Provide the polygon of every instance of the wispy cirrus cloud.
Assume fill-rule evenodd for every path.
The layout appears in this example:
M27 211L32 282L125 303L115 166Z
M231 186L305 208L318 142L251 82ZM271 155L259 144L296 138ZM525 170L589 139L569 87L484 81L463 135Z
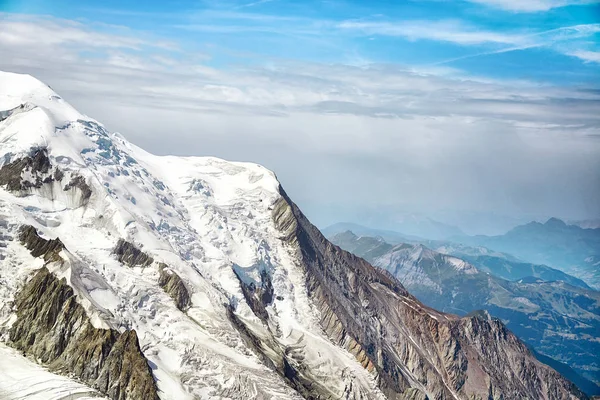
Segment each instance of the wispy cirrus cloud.
M259 6L263 4L270 3L276 0L257 0L259 1L255 1L243 4L242 5L237 7L238 8L243 8Z
M369 35L397 36L406 38L410 40L419 40L423 39L450 42L459 44L470 45L486 43L517 44L521 42L521 37L518 35L506 34L469 27L461 21L434 21L416 20L418 21L404 20L406 21L386 22L381 22L347 21L337 24L337 28L349 31L357 31Z
M467 0L471 2L495 8L515 12L536 12L547 11L554 8L562 7L572 5L591 5L600 3L598 0Z
M94 28L82 22L64 19L8 14L0 13L0 38L3 42L26 46L37 43L52 46L84 46L89 49L101 48L108 49L123 49L140 50L145 47L169 50L177 50L177 45L170 41L164 40L153 40L136 36L127 27L114 27L97 24ZM121 34L114 32L120 30Z
M567 47L558 45L564 42L568 42L592 36L600 32L600 24L596 23L567 26L534 32L529 31L513 32L497 32L479 29L461 21L406 21L384 22L346 21L336 25L339 29L357 31L365 35L374 35L400 37L410 40L426 40L452 43L465 46L473 46L494 45L491 49L435 62L434 65L444 64L477 57L544 47L566 55L575 56L585 61L595 61L595 53L582 50L574 50Z
M477 45L487 43L526 46L532 46L539 42L551 42L569 40L590 36L600 31L600 24L582 24L562 27L534 32L497 32L478 28L459 20L441 21L423 21L399 20L391 22L385 21L380 22L376 21L367 22L361 21L345 21L337 25L339 29L358 31L368 35L395 36L402 37L412 40L431 40L449 42L465 45Z

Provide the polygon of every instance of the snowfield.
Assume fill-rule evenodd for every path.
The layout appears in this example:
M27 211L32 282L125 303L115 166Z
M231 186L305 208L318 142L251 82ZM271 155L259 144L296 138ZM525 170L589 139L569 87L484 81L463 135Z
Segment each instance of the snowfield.
M101 394L81 384L64 377L48 372L44 368L25 358L16 351L0 343L0 398L4 400L19 400L23 399L32 400L99 400L106 399Z
M246 345L227 317L227 307L235 304L235 314L260 338L273 341L282 349L302 351L313 374L339 396L381 398L373 376L358 363L354 356L329 341L319 326L317 313L307 296L303 271L298 268L292 252L283 245L272 219L273 204L280 198L279 183L272 172L256 164L230 162L210 157L161 157L149 154L90 118L80 114L47 86L27 75L0 72L0 161L3 165L31 154L32 149L45 149L53 166L58 166L66 178L19 194L0 188L0 231L5 238L14 238L20 225L33 225L43 238L60 238L66 249L59 254L66 262L47 265L59 277L65 277L96 328L136 329L143 353L149 361L162 399L227 398L260 398L289 399L300 398L276 372L266 366ZM12 302L16 292L44 262L31 256L17 240L7 240L6 248L0 248L0 332L4 341L15 318ZM270 275L277 298L268 306L268 326L255 315L245 300L239 282L260 286L262 273ZM182 279L191 296L191 307L183 313L158 284L159 263L165 263ZM2 356L0 365L1 389L16 399L23 392L19 385L35 379L41 367L19 359L20 374L8 374L11 364ZM112 253L119 238L132 242L155 260L150 266L130 268L120 263ZM79 387L67 379L52 377L46 398ZM80 189L63 190L64 182L81 175L92 190L88 200ZM3 355L17 356L2 346ZM21 379L30 368L32 376Z

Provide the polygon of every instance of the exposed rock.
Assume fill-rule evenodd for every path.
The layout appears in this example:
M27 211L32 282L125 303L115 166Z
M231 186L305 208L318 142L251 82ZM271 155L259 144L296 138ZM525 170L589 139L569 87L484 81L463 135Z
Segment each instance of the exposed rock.
M70 198L58 193L61 189L60 183L66 176L65 172L58 167L53 167L51 163L46 149L37 148L33 150L30 156L21 158L6 164L0 168L0 186L5 186L7 190L20 195L24 195L31 194L34 189L40 189L46 186L46 190L37 193L52 200L59 199L66 202L67 205L79 207L86 204L91 196L92 192L91 188L83 177L77 174L66 173L70 176L70 180L62 189L63 192L73 191ZM55 182L58 186L54 187Z
M245 283L243 279L239 276L237 271L234 268L234 272L238 278L244 297L256 316L266 323L269 318L268 311L267 313L266 308L273 300L273 288L270 276L266 271L261 271L261 285L257 287L253 282L249 284Z
M48 240L41 237L39 235L34 227L29 225L25 225L20 228L19 235L19 240L31 253L35 257L43 257L46 262L58 261L61 259L59 253L66 248L59 238Z
M486 399L586 399L585 395L572 384L550 368L538 362L525 346L499 321L480 316L460 319L456 316L440 313L423 305L406 291L390 274L331 244L321 234L306 218L281 189L282 197L274 207L273 219L283 238L295 252L300 264L305 268L309 293L321 314L321 325L333 341L354 354L362 365L376 374L380 388L389 399L424 398L447 399L461 398Z
M136 333L134 330L121 333L112 329L98 329L93 327L82 306L77 303L73 290L64 279L59 280L44 267L38 271L35 275L16 296L15 303L17 318L10 331L10 343L16 348L48 365L51 370L75 375L84 382L104 393L114 400L158 399L156 385L146 359L140 349Z
M151 370L146 359L141 351L137 335L135 330L127 330L120 335L109 353L104 366L101 371L96 381L96 387L107 394L113 399L158 399L156 384L153 378Z
M127 265L131 267L145 267L150 265L154 261L152 257L148 255L139 249L133 244L123 239L119 239L113 253L117 255L117 259L122 263Z
M64 187L63 191L68 191L74 188L81 190L82 199L82 203L85 204L89 199L91 197L92 191L90 187L82 176L78 175L74 175L69 183ZM55 175L56 178L56 172Z
M44 183L49 183L53 178L49 176L44 177L43 175L47 174L51 167L50 161L48 157L46 149L36 149L29 157L25 157L6 164L0 168L0 185L5 186L9 191L18 192L26 190L33 187L37 188L41 187ZM21 178L24 171L30 172L35 179L32 181Z
M159 286L163 288L168 295L175 301L177 308L183 311L191 305L190 295L183 281L176 273L169 269L167 265L163 263L159 263Z
M235 313L235 307L229 305L226 310L228 319L232 325L239 333L246 346L254 352L265 365L273 370L278 370L275 364L281 362L281 356L279 359L273 360L268 356L265 353L268 348L267 343L254 335L251 330L248 329L244 323Z

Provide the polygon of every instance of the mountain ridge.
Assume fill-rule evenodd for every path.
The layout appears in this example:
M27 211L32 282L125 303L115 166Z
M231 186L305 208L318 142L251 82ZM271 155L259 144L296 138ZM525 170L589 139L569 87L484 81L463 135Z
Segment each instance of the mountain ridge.
M398 399L514 398L583 399L587 396L554 370L538 362L523 344L499 321L478 317L461 318L421 305L393 276L328 242L287 195L272 172L257 164L229 162L211 157L155 157L79 113L45 85L33 78L0 72L0 173L5 179L0 192L0 248L0 340L36 359L41 355L43 364L82 380L114 399L136 399L141 391L154 397L147 378L149 373L160 399L224 398L285 399L309 398ZM112 346L97 345L89 351L79 351L86 336L118 335ZM0 374L0 394L18 388L8 374ZM80 354L91 359L92 371L81 367ZM36 341L19 341L28 326ZM144 379L127 374L131 362ZM106 375L117 385L104 386ZM79 311L71 314L66 307L76 307ZM70 319L78 315L85 324ZM36 302L47 297L53 301Z
M395 276L418 298L430 306L448 312L467 315L480 309L486 309L493 315L506 321L508 327L529 344L543 353L559 359L577 369L578 373L588 377L597 375L600 361L594 354L594 332L600 328L600 294L588 288L570 286L560 281L548 282L537 279L521 279L516 282L510 282L481 271L467 261L431 250L422 244L400 244L392 246L373 238L356 236L346 232L331 237L332 242L367 258L372 264L385 269ZM600 393L600 387L586 383L594 395ZM374 252L372 244L376 246Z
M597 267L600 259L600 229L582 228L576 225L570 225L557 218L550 218L545 223L533 222L515 227L504 235L492 236L457 237L449 239L465 244L485 246L498 251L507 252L525 261L548 265L575 276L594 288L600 288L600 271Z

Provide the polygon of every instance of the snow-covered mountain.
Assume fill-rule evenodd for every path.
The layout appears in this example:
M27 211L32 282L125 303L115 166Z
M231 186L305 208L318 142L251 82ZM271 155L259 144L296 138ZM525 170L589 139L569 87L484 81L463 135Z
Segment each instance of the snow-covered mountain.
M60 373L82 383L64 380L63 393L72 389L87 397L94 390L112 399L193 399L216 398L243 399L432 399L501 398L570 399L586 397L574 385L534 358L524 345L498 321L483 317L460 318L430 309L411 296L394 277L329 243L286 195L273 173L255 164L229 162L209 157L159 157L148 153L75 110L44 84L29 76L0 72L0 339L19 353L0 345L0 359L16 357L19 368L32 370L27 381L10 371L11 366L0 361L0 393L3 399L19 397L36 379L49 381L34 394L40 398L50 398L61 391ZM31 360L51 370L39 369Z

